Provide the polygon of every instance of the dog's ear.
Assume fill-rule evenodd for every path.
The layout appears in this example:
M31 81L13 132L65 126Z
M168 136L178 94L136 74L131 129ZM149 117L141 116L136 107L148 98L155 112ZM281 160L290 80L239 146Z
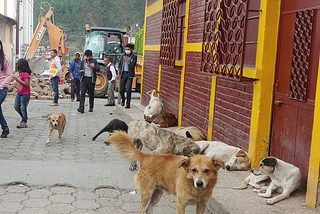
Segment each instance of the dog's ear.
M276 158L272 157L266 157L268 158L264 158L263 161L262 161L265 166L275 166L277 162Z
M186 158L186 159L181 160L178 165L178 168L183 167L186 171L188 169L190 162L190 158Z
M47 117L47 121L49 121L51 119L51 115Z
M217 170L219 170L221 166L224 170L225 169L225 165L224 162L219 159L215 158L212 158L212 163L216 166Z
M240 149L236 155L236 157L245 157L247 155L245 151L241 149L241 151Z
M187 138L192 138L192 136L189 131L186 131L186 134Z
M146 92L146 94L150 95L152 91L151 89L150 91Z

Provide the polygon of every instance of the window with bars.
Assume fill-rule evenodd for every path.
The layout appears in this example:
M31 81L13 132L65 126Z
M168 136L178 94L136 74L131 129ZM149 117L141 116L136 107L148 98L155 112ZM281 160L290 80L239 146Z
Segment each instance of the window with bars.
M186 0L163 0L162 20L161 33L160 57L161 65L175 66L175 61L181 61L183 56L183 49L185 26L185 20Z
M241 80L243 67L245 42L248 0L206 0L205 7L204 32L203 36L202 55L201 71L213 74L219 76L237 80Z
M183 46L184 42L185 24L185 20L186 4L186 0L183 0L179 2L178 14L178 18L177 37L177 43L175 60L178 61L182 61L183 57Z

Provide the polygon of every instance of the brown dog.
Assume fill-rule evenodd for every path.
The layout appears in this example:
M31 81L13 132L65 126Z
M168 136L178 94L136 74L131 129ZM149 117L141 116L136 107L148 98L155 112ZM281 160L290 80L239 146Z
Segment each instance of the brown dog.
M53 114L47 117L47 121L49 121L49 131L47 139L47 143L50 143L50 137L54 129L58 130L59 133L58 140L55 142L60 143L62 135L63 134L66 123L66 118L64 114L62 113L56 113L58 114Z
M144 115L144 117L145 121L150 123L154 123L158 125L162 128L166 128L174 126L178 124L178 121L175 115L170 113L159 113L161 114L156 114L151 116L151 117Z
M139 209L139 214L148 213L153 213L153 209L159 201L163 193L163 190L167 190L170 193L177 196L177 214L184 214L186 205L196 205L196 214L203 214L207 203L217 182L217 172L220 167L224 168L224 164L221 160L214 158L210 158L203 155L195 155L190 158L169 154L146 154L135 148L132 140L127 133L117 131L106 140L114 145L117 150L127 159L132 161L135 160L139 162L141 167L139 171L135 176L135 184L141 195L141 203Z
M194 126L191 126L187 127L181 127L177 129L174 131L175 133L184 137L192 139L194 141L199 141L204 140L204 137L199 128L198 128Z

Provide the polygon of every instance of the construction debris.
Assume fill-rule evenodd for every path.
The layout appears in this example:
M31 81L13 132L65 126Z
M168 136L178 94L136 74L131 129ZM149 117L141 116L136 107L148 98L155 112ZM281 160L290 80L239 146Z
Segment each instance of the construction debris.
M41 77L36 76L32 75L30 84L31 90L30 99L49 100L53 100L54 94L50 80L46 80ZM18 72L14 72L13 78L12 79L8 87L8 96L16 96L18 88L18 83L16 80L17 75L18 77ZM69 84L62 84L64 85L59 85L59 99L63 99L70 98L70 88Z

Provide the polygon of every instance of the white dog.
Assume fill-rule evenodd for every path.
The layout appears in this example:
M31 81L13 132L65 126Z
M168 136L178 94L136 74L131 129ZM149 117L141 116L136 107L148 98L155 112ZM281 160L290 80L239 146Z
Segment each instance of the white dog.
M266 189L265 193L260 193L257 195L261 197L270 198L265 202L270 205L285 199L289 197L291 193L295 190L300 186L301 178L301 173L299 168L274 157L266 157L260 161L259 166L252 170L254 175L266 175L270 177L271 181L270 185ZM281 194L271 198L272 192L276 190Z
M145 107L144 112L144 118L149 117L151 118L153 115L163 113L163 106L162 102L158 96L157 95L159 92L155 90L154 90L147 92L148 95L149 93L151 98L148 105L148 106Z
M195 141L196 144L198 144L203 154L209 157L214 158L212 157L217 158L221 160L225 163L225 167L226 169L231 171L236 170L245 170L250 169L251 163L251 159L248 153L245 151L237 147L231 146L219 141Z

